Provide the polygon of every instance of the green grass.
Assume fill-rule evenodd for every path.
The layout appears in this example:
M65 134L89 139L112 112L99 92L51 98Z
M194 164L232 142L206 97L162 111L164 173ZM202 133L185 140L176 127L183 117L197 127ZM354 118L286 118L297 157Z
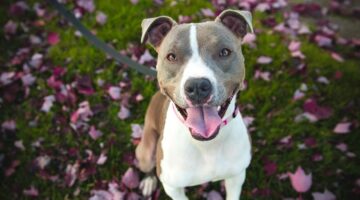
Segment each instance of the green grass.
M266 176L263 169L264 156L278 164L277 174L295 170L300 165L307 171L311 171L313 178L313 185L310 192L322 191L326 188L335 193L338 199L351 199L355 180L360 177L359 164L360 149L359 144L360 139L359 128L355 127L349 135L336 135L332 131L336 124L345 118L356 121L360 121L360 112L354 108L360 108L360 91L357 87L360 83L360 73L359 62L355 60L347 60L343 63L338 63L331 58L328 52L308 42L306 38L301 38L302 44L301 49L306 56L307 75L289 74L288 72L296 67L284 42L285 38L277 34L271 34L270 30L261 26L260 20L267 15L258 12L254 16L254 27L265 31L257 36L257 48L244 47L243 51L246 59L246 79L248 83L248 89L242 93L238 99L240 105L252 104L255 109L244 109L243 114L255 117L254 127L257 129L251 133L254 151L253 159L248 171L242 199L254 199L250 192L255 188L269 188L271 192L271 200L297 196L288 179L279 182L276 176ZM157 89L156 80L146 79L140 74L131 70L126 71L132 82L130 92L134 94L139 92L144 96L144 100L129 107L132 114L128 120L120 120L117 116L120 103L111 101L103 88L96 86L95 81L99 78L112 85L118 84L123 78L123 67L110 60L106 60L105 54L90 44L83 38L79 38L74 35L74 29L68 26L60 25L57 17L44 27L45 32L52 31L59 33L61 42L50 49L47 59L52 65L65 67L67 71L63 81L71 83L77 75L89 75L97 92L91 96L79 95L78 103L87 99L91 105L103 105L105 109L91 119L90 124L95 124L105 135L94 142L87 134L76 133L70 129L63 130L68 124L68 118L78 105L69 105L69 111L62 111L63 106L56 102L50 113L39 112L42 98L54 92L46 85L46 79L50 76L49 72L38 74L36 86L32 88L29 98L18 100L14 103L1 105L0 122L10 119L15 119L17 124L17 134L11 137L2 137L0 151L13 159L17 159L22 162L11 177L4 177L1 172L0 199L27 199L22 193L23 189L33 185L39 189L40 195L39 199L87 199L98 180L119 180L129 166L122 163L124 153L133 152L135 147L130 143L131 123L143 123L145 110L151 97ZM118 50L125 49L129 43L139 44L141 30L140 25L143 18L167 14L175 19L180 15L193 15L196 22L201 20L199 13L201 8L212 7L208 1L180 1L176 6L170 6L169 0L162 6L156 6L149 0L133 5L128 1L107 1L96 1L97 10L103 11L108 17L107 23L103 26L96 25L95 14L86 14L82 20L86 27L95 31L98 37L111 44ZM40 150L30 145L40 137L44 138L41 150L58 159L51 162L50 172L61 175L67 164L86 157L85 150L90 148L98 156L101 152L100 143L106 146L108 159L104 166L96 166L96 173L82 182L78 181L71 187L41 179L35 169L31 169L31 162L37 157ZM304 100L292 102L292 96L301 83L306 83L309 89L306 97L321 96L319 103L333 108L334 113L331 118L314 123L305 122L295 123L293 118L301 113ZM0 38L1 44L10 46L6 54L0 56L0 61L5 61L12 57L23 39L19 38L14 44ZM300 151L296 146L309 136L316 138L317 147ZM277 148L277 141L288 135L292 135L294 143L292 148L281 150ZM334 147L340 141L347 143L350 151L355 153L357 157L350 159ZM267 82L253 78L256 69L272 72L271 81ZM273 63L263 66L256 64L256 59L262 55L273 57ZM26 148L24 152L12 150L14 141L22 139ZM314 152L320 152L324 158L321 162L312 162L311 157ZM325 76L332 82L328 85L322 85L315 80L320 76ZM63 153L70 148L77 148L78 152L74 157L68 157ZM336 80L331 79L337 69L343 73L343 78ZM67 119L64 125L54 119L62 115ZM78 187L81 191L79 197L72 194ZM38 124L34 127L30 127L28 122L35 120ZM281 14L276 14L276 21L282 21ZM304 194L304 199L311 199L311 193ZM337 169L342 169L340 176L335 173ZM219 183L211 185L219 190ZM37 51L45 52L40 46ZM1 25L7 21L1 18ZM2 5L0 11L5 11ZM200 197L191 195L194 199ZM165 198L164 191L161 198Z

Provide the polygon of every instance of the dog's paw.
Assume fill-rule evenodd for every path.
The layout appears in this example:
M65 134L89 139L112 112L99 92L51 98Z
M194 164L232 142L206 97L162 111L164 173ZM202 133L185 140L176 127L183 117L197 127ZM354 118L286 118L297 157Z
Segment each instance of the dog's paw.
M142 191L142 195L145 196L150 196L155 190L157 186L157 179L156 177L152 175L153 176L147 176L142 180L140 184L140 188Z

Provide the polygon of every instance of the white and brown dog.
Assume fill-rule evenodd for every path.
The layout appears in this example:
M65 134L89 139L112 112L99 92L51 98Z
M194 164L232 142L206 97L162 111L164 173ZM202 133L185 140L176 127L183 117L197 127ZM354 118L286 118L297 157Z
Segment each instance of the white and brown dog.
M240 113L236 106L236 96L243 83L245 75L244 60L241 48L241 40L248 30L252 32L251 13L247 11L225 10L214 21L192 24L177 24L171 17L163 16L142 20L142 41L147 41L158 51L157 68L157 77L161 92L157 92L153 97L146 113L143 137L136 150L139 168L146 173L153 171L155 166L157 174L164 187L165 191L172 199L179 200L187 199L184 188L188 186L193 186L212 181L225 180L226 194L226 200L239 200L247 168L251 159L251 150L250 139ZM144 195L150 195L156 184L156 177L147 176L141 184Z

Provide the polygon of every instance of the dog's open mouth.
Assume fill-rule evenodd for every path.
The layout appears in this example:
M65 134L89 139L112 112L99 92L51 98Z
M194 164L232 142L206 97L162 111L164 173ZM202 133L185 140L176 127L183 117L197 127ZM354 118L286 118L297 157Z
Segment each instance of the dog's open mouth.
M182 108L174 103L177 109L183 118L186 126L188 127L193 138L204 141L205 140L210 140L216 137L220 129L221 123L222 125L222 120L229 105L234 95L231 95L224 103L218 106L213 107L204 105L204 106L191 107L187 108Z

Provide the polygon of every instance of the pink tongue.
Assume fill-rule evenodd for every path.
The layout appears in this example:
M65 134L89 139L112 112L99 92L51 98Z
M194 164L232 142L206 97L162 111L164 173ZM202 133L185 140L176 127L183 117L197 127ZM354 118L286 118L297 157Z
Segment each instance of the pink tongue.
M212 136L215 132L218 127L221 123L222 121L216 109L216 107L192 107L186 109L187 113L187 118L185 122L185 125L192 129L192 132L194 132L200 135L205 138L208 138Z

